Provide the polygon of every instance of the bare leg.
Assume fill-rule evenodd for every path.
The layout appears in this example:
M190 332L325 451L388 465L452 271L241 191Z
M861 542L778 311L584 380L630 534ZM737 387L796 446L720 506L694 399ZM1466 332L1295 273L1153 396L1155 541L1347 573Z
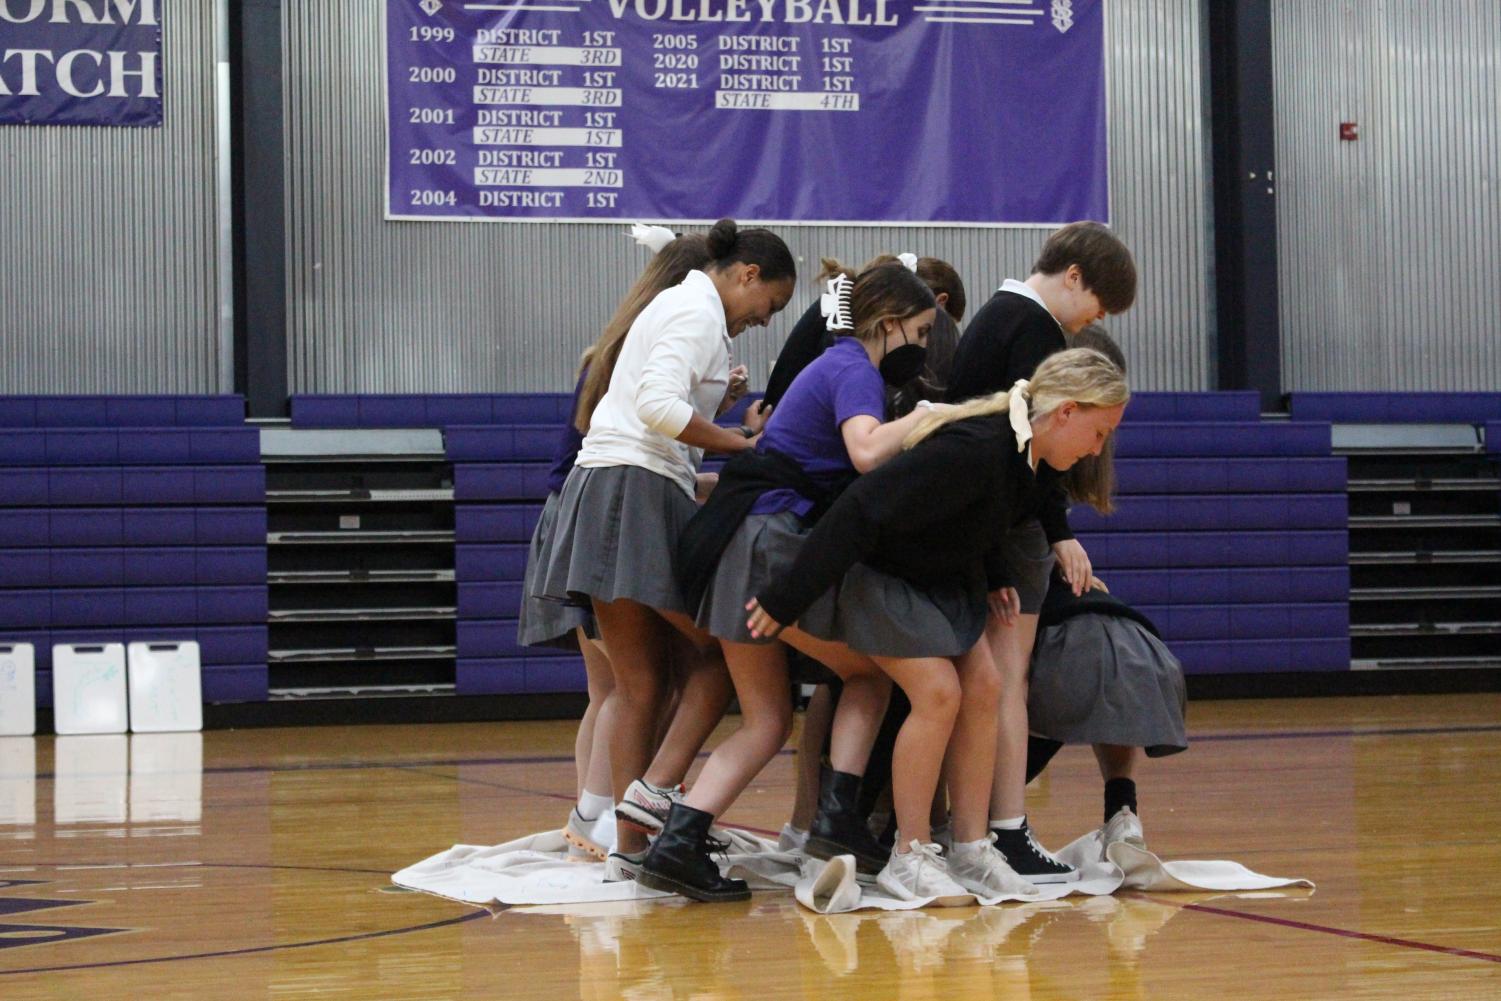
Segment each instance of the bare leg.
M983 636L970 651L955 660L962 697L944 763L944 775L952 808L952 837L955 842L974 842L987 836L994 771L993 767L998 728L997 713L1001 685L999 673L992 658L989 645Z
M833 770L856 775L863 775L890 698L891 679L869 656L849 650L846 646L814 637L790 626L779 637L791 646L819 661L839 675L844 684L833 718L830 745L830 763Z
M682 783L706 740L723 717L733 691L730 678L717 640L697 628L689 617L680 613L657 611L677 631L670 635L674 661L682 672L684 679L677 706L659 748L641 777L650 784L665 788Z
M615 682L613 731L609 743L612 798L619 803L631 782L642 776L647 768L659 707L664 696L669 652L670 627L651 608L625 598L612 602L593 602L600 633L610 651ZM625 852L639 851L647 846L647 834L623 823L617 830L618 848Z
M588 639L579 628L578 636L588 679L589 705L579 729L575 750L578 767L580 796L584 791L610 796L612 787L609 750L615 713L613 701L614 679L609 659L602 646Z
M912 704L912 711L898 733L894 749L893 798L899 833L897 849L900 853L912 839L927 844L931 839L929 813L944 757L959 709L961 694L959 678L952 662L943 658L879 658L875 661L904 691Z
M805 711L797 749L796 768L797 779L794 805L790 821L793 826L803 831L808 829L816 812L823 745L832 724L835 702L831 686L823 684L816 686Z
M1038 616L1022 614L1013 626L1003 626L993 617L987 622L986 637L1000 680L999 723L996 749L994 779L990 802L991 818L1011 818L1025 814L1025 787L1028 727L1027 718L1027 674L1037 629Z
M740 728L716 747L684 802L689 806L720 817L785 743L790 733L792 719L786 651L780 643L750 644L723 642L724 654L740 705L742 717Z
M1102 779L1107 781L1117 778L1134 778L1134 768L1141 755L1140 748L1119 745L1097 744L1093 746Z

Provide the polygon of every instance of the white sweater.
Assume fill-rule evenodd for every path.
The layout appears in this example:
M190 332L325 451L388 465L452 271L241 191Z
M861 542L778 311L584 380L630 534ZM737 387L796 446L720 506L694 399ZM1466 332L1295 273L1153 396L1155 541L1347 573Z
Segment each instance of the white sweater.
M627 465L638 466L673 480L692 498L702 451L674 440L695 413L712 422L728 386L730 342L723 305L711 278L696 269L679 285L657 295L637 317L626 336L607 391L593 413L589 431L574 464L586 468Z

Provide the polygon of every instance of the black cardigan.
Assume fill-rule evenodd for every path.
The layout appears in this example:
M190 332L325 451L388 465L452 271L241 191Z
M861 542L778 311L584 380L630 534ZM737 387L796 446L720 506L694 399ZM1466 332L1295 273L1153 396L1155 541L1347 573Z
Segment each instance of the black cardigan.
M835 336L827 330L825 319L822 314L820 300L815 300L795 324L775 362L763 398L764 405L771 407L779 403L796 376L833 343Z
M1038 626L1039 630L1059 624L1078 615L1097 614L1130 619L1138 623L1161 640L1161 635L1153 622L1145 615L1113 595L1097 590L1086 590L1082 596L1075 596L1070 585L1063 581L1061 576L1055 575L1052 580L1041 609Z
M1018 293L998 290L968 323L954 356L947 397L953 403L1010 389L1018 379L1030 379L1043 359L1068 347L1063 331L1051 314L1034 300ZM1028 514L1038 518L1050 544L1074 537L1067 523L1067 500L1060 481Z
M962 420L946 426L924 442L860 478L842 494L806 538L793 565L766 586L756 599L778 623L792 624L858 561L922 587L954 582L979 591L990 591L1012 584L999 546L1004 537L1034 506L1038 490L1046 490L1057 474L1044 466L1034 475L1023 452L1019 452L1006 413Z
M721 471L719 481L707 500L686 524L679 538L674 558L674 570L688 608L697 610L714 577L725 549L760 497L771 489L789 488L813 502L813 507L804 521L810 524L817 520L855 475L852 471L827 487L811 479L794 460L774 451L745 450L731 457Z

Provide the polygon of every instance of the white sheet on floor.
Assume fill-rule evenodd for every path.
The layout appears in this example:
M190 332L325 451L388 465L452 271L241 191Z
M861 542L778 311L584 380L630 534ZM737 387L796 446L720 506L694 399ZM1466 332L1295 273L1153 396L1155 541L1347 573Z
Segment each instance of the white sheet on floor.
M492 847L458 845L399 871L392 878L397 885L476 905L553 905L648 899L670 896L629 881L604 883L601 864L570 861L561 831L536 834ZM965 904L1054 900L1071 894L1108 895L1122 888L1152 892L1260 890L1291 886L1314 887L1308 880L1260 875L1230 861L1164 861L1151 852L1123 843L1103 847L1101 830L1093 831L1077 839L1056 854L1081 870L1080 880L1042 886L1037 896L970 899ZM930 898L908 901L889 896L874 885L857 883L853 858L844 856L826 863L779 851L774 843L738 829L715 829L731 846L721 866L728 875L747 880L753 890L792 890L800 905L817 913L842 913L857 910L909 910L932 905Z
M600 863L569 861L567 844L560 831L535 834L492 847L458 845L397 872L392 879L397 885L472 904L532 905L616 901L672 896L629 881L605 882L602 878L604 867ZM800 877L797 857L776 850L775 844L743 831L715 829L732 844L723 867L736 878L746 879L754 889L791 889Z

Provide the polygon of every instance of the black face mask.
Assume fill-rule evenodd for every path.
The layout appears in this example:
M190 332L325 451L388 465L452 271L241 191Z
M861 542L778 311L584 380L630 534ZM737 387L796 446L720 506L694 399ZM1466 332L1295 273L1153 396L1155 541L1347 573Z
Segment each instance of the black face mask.
M923 373L926 362L927 350L923 345L906 342L905 330L903 332L904 344L896 348L887 351L878 366L880 374L887 385L898 388L902 387Z

